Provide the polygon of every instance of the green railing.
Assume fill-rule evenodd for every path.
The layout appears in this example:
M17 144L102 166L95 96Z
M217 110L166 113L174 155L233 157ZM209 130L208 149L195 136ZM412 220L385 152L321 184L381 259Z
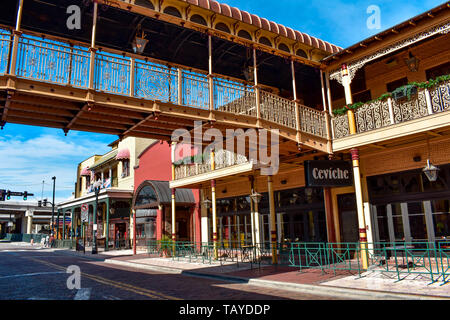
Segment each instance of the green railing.
M432 283L442 280L443 284L450 282L450 241L434 243L422 242L370 243L365 247L361 247L360 243L277 243L273 249L272 244L268 242L254 245L246 245L240 242L213 243L158 241L152 240L147 242L147 248L148 254L163 256L171 259L210 264L215 263L233 263L237 265L244 263L250 264L250 267L272 264L272 255L274 251L277 256L277 264L298 268L300 272L310 269L317 269L324 273L328 272L356 274L360 277L364 277L367 271L390 273L400 281L410 276L423 276Z
M76 248L76 241L75 239L71 240L70 239L62 240L56 240L56 239L51 243L51 247L54 248L65 248L72 249Z
M9 233L5 235L5 236L2 240L6 241L17 242L26 242L30 243L32 239L34 243L40 243L42 239L46 237L46 235L44 234L11 234Z

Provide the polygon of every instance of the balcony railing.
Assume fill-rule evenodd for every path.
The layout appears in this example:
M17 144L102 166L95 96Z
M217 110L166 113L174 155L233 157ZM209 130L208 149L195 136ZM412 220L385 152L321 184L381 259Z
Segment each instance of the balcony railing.
M206 173L211 172L211 163L210 158L205 158L202 163L192 163L177 165L175 168L175 180L177 180ZM248 163L248 160L245 156L238 154L225 150L220 150L215 153L215 168L216 170L234 166L246 163Z
M430 89L419 89L417 95L410 100L402 100L396 101L395 99L389 98L383 101L376 101L365 104L355 111L356 133L361 133L421 118L438 113L450 110L450 81L446 81L435 87ZM348 118L346 114L344 115L333 116L332 120L334 139L346 137L350 134L349 129Z
M303 130L310 134L326 138L326 115L313 109L298 104L301 123L297 124L296 105L293 101L285 99L249 85L242 81L214 76L211 81L203 71L195 71L174 67L169 67L163 64L117 54L102 50L95 52L95 61L93 73L93 89L104 92L172 103L207 110L211 109L238 115L246 115L260 118L289 128ZM19 77L83 88L89 87L91 53L87 47L77 46L63 42L40 38L24 33L19 39L18 53L15 74ZM12 44L12 35L9 31L0 29L0 74L7 74ZM257 106L257 90L260 90L260 115Z

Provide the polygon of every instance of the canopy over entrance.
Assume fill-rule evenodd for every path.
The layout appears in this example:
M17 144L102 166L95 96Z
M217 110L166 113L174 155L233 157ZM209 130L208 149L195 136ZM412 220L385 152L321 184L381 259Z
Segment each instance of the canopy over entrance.
M157 207L158 205L171 204L172 191L169 187L169 181L161 181L147 180L140 185L136 191L133 200L133 206L135 209L144 208L148 208ZM176 189L176 198L175 198L177 205L193 205L196 203L195 198L191 189Z

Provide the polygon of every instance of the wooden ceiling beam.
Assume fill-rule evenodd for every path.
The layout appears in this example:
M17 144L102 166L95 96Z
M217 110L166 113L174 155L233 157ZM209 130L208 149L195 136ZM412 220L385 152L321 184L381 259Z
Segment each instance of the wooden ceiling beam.
M73 113L65 109L58 109L51 107L46 107L27 104L22 103L12 102L10 108L16 110L26 111L31 112L43 114L54 115L58 116L73 117Z

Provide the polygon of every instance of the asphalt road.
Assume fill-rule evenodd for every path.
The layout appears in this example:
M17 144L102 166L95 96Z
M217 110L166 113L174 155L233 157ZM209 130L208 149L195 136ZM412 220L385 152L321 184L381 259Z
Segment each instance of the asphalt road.
M43 249L38 250L28 247L22 247L14 244L0 243L0 300L198 300L230 300L234 301L245 300L327 300L330 298L276 289L253 286L245 284L228 283L224 281L200 278L183 275L141 270L108 264L100 260L94 260L70 254L59 250ZM81 272L80 283L80 289L74 288L68 288L67 281L74 274L66 272L69 266L78 266ZM69 284L74 282L72 277Z

